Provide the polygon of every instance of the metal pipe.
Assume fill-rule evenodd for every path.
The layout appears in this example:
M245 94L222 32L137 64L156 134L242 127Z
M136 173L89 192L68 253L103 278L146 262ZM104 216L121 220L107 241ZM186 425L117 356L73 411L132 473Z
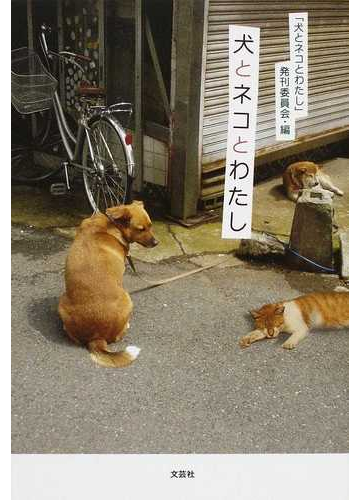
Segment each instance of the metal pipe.
M59 97L57 91L55 91L54 96L54 105L58 112L62 122L64 128L68 136L75 145L76 143L76 139L68 125L66 118L63 111Z
M56 104L54 97L53 99L55 114L56 118L62 141L66 150L68 156L70 160L74 160L74 154L67 139L65 131L59 115L59 111Z

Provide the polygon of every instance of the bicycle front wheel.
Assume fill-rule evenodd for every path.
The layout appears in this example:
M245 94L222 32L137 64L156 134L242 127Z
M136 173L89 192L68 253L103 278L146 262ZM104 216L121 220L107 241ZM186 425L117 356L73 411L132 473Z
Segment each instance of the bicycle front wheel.
M90 204L93 210L103 212L109 207L128 203L131 198L131 186L133 162L133 155L131 146L126 144L125 139L126 133L119 123L112 115L103 117L94 117L89 123L90 128L88 138L84 143L82 163L88 168L83 170L83 177L85 190Z

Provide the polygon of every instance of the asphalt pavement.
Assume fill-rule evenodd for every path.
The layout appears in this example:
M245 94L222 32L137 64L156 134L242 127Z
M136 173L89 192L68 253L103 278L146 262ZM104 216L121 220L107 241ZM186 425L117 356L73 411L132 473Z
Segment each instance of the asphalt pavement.
M280 348L285 336L275 340L260 342L245 350L239 348L238 339L253 327L248 311L270 301L288 299L307 292L333 289L338 283L337 277L311 274L283 269L280 265L238 262L232 267L217 267L164 286L133 295L134 313L130 329L119 347L134 344L142 348L139 357L130 367L123 369L108 369L97 366L91 359L87 350L71 343L64 334L57 312L58 299L64 288L63 277L64 263L70 241L50 231L14 226L12 232L12 384L13 453L331 453L348 451L348 331L323 331L312 334L292 352ZM155 280L197 267L185 255L155 264L140 262L137 267L145 278ZM125 285L130 292L144 284L128 270L125 277Z

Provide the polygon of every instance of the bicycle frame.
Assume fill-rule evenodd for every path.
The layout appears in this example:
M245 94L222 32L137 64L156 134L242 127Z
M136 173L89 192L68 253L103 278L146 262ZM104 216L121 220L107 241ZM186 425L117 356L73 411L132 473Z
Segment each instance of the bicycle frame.
M61 102L57 91L55 91L53 98L54 111L62 142L65 148L68 159L70 165L85 170L91 170L90 168L81 164L81 156L85 140L87 140L90 154L93 164L95 164L95 158L85 117L82 117L79 121L77 136L75 137L69 126L62 108ZM126 133L119 123L111 114L110 110L103 109L98 113L100 117L105 113L108 119L126 144ZM52 55L48 48L45 32L47 27L41 26L40 40L43 52L48 64L51 59ZM128 160L129 171L128 173L131 178L134 178L134 174L135 166L132 148L128 146L126 153Z
M62 141L66 151L66 153L71 164L79 162L85 138L86 136L88 140L92 160L94 160L93 152L86 128L83 123L80 123L78 130L77 137L74 136L69 126L62 108L59 96L57 90L56 90L53 97L53 104L57 123ZM45 28L42 26L40 38L42 49L47 61L50 59L50 52L48 48L45 32ZM71 145L72 142L74 146Z

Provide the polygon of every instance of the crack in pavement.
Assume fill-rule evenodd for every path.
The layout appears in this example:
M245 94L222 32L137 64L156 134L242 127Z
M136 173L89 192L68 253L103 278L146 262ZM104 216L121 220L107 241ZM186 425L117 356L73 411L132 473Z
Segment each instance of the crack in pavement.
M169 234L170 234L178 245L183 254L183 255L187 255L184 249L181 241L177 238L176 234L172 231L171 226L169 223L168 228Z

